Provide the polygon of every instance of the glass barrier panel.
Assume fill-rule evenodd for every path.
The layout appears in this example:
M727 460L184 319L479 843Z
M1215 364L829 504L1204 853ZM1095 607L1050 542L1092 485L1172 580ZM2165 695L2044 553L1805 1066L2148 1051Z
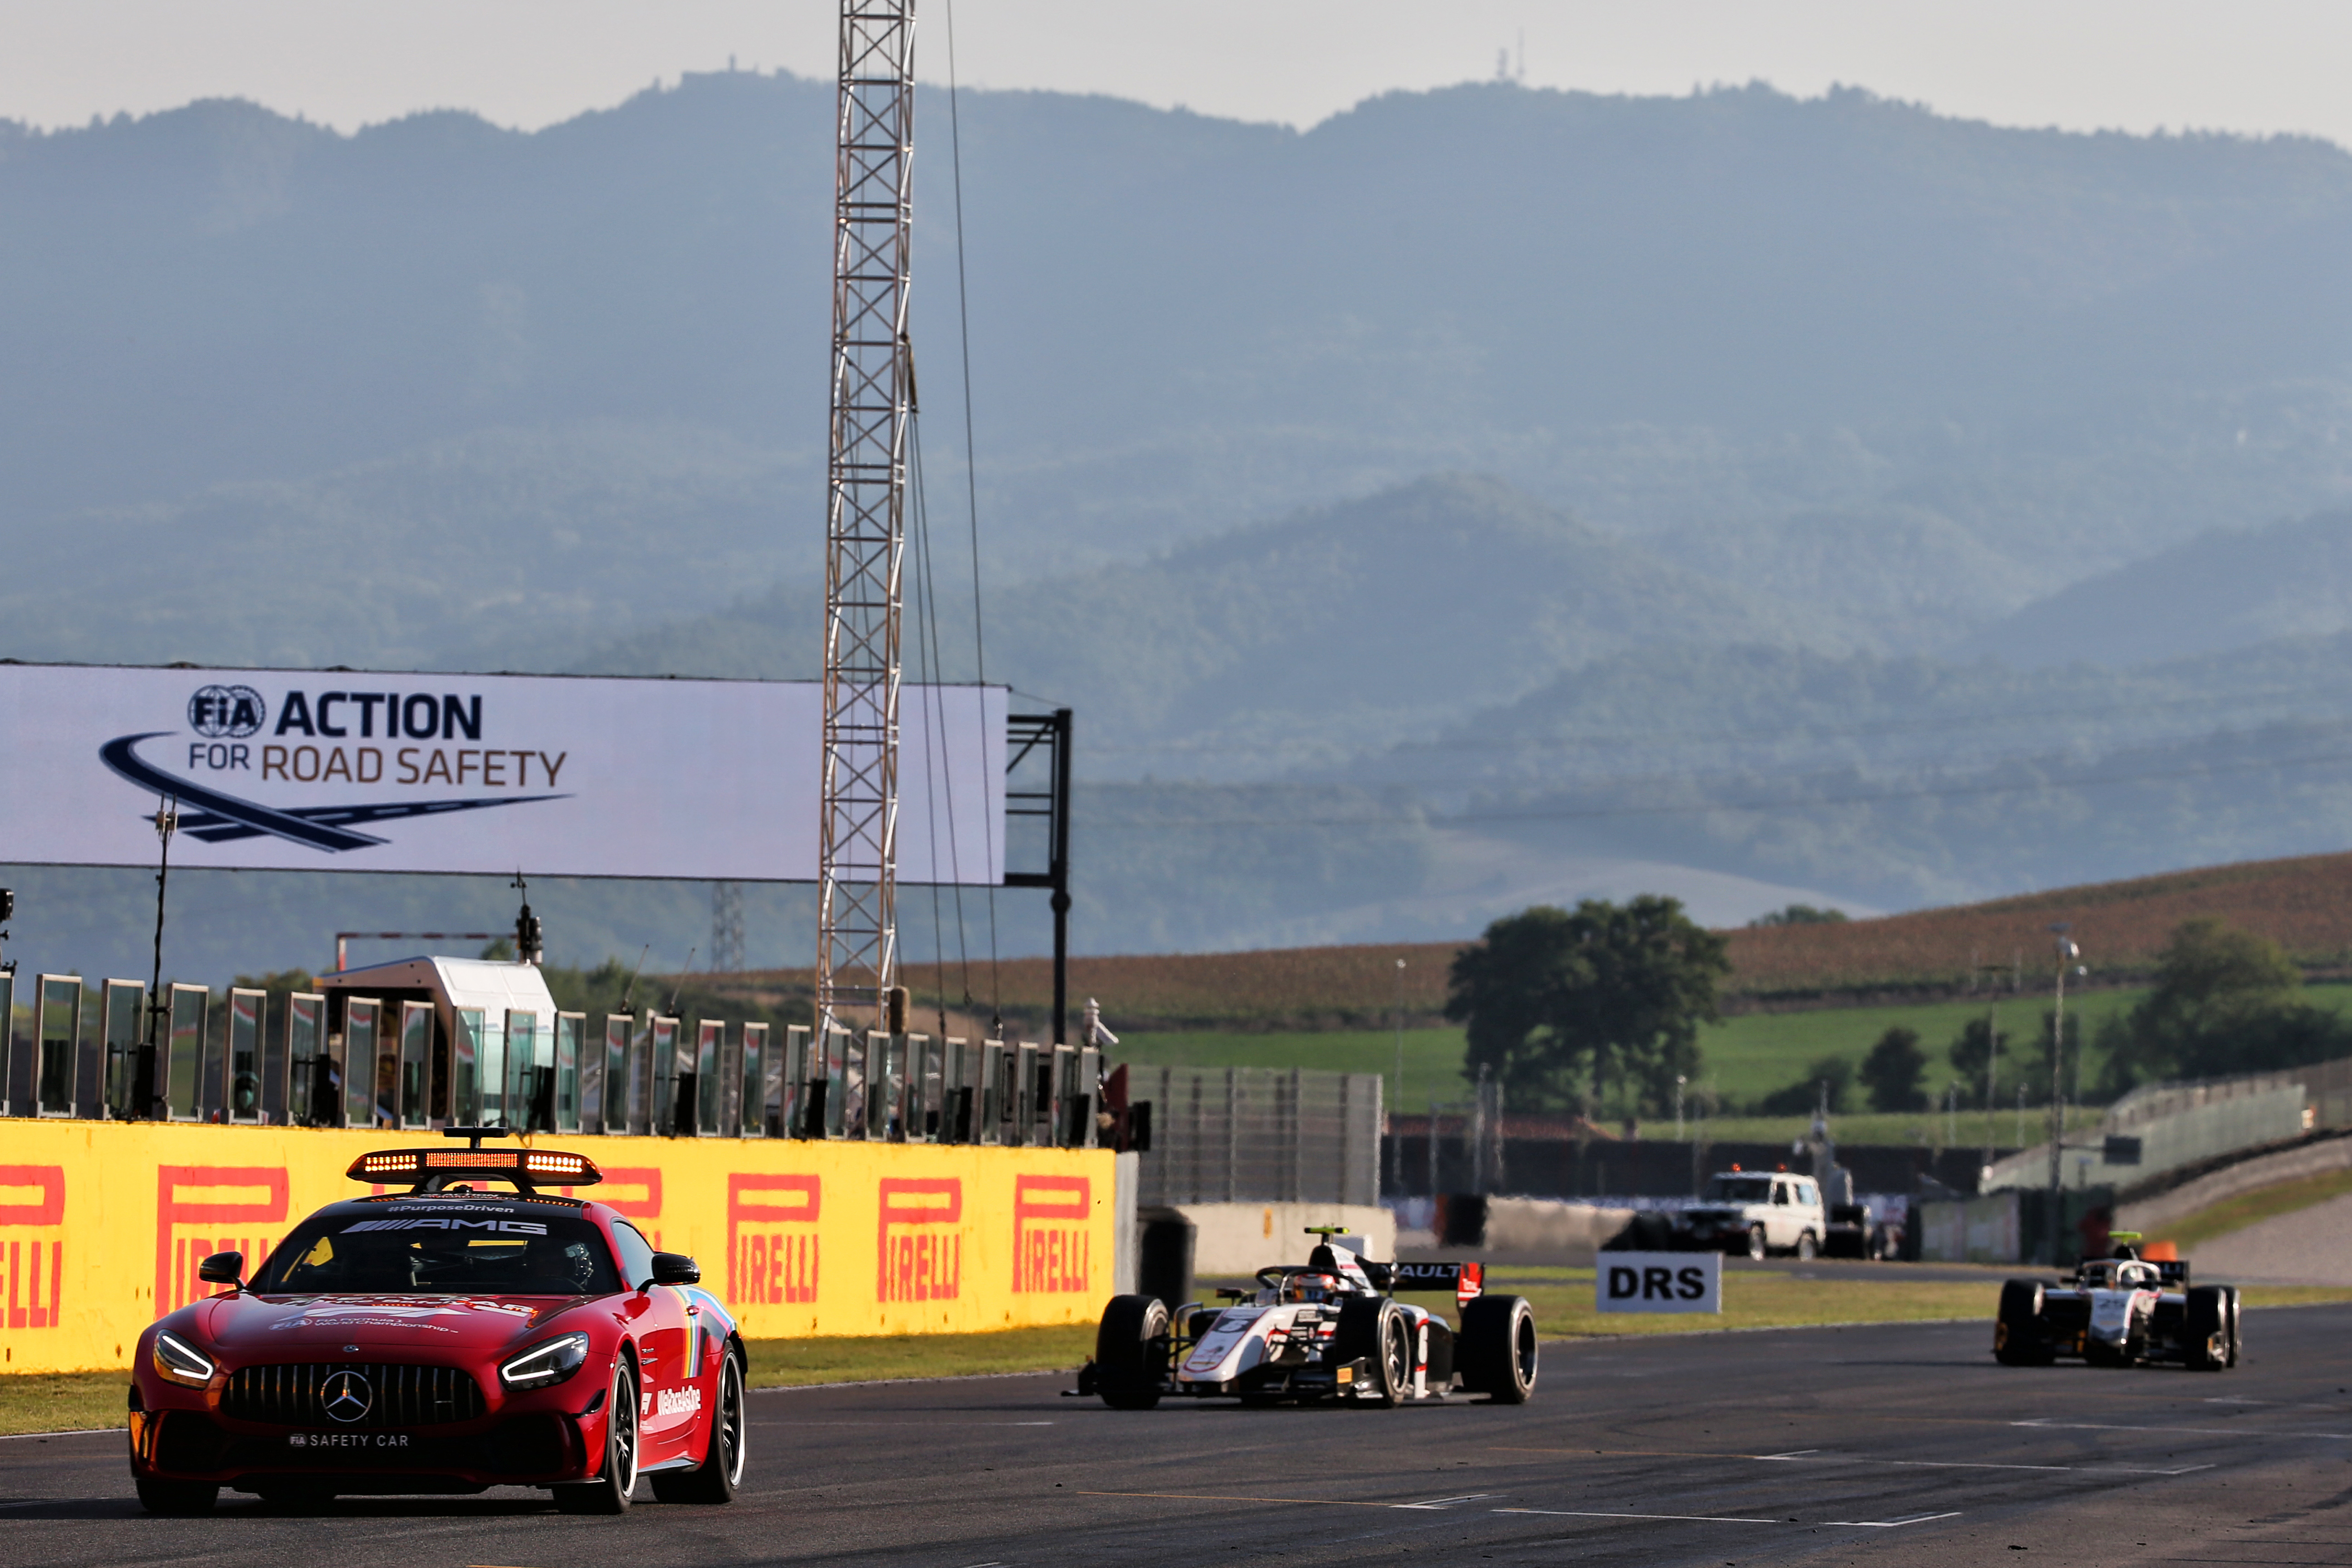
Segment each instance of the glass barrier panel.
M285 1009L285 1054L289 1066L289 1118L307 1126L332 1125L325 1028L326 999L321 994L289 994Z
M481 1088L486 1010L478 1008L457 1008L453 1010L456 1025L452 1045L452 1100L450 1117L451 1125L485 1126Z
M727 1029L723 1020L697 1020L690 1097L694 1105L693 1132L703 1137L719 1132L724 1085L722 1064ZM690 1092L682 1084L681 1094Z
M482 1009L478 1040L476 1073L481 1126L505 1126L512 1124L507 1099L509 1050L506 1036L506 1016L503 1010Z
M548 1131L551 1114L552 1065L552 1041L541 1039L538 1014L532 1011L509 1010L505 1015L507 1071L505 1094L506 1125L530 1131Z
M771 1059L771 1025L747 1022L741 1026L740 1094L737 1126L740 1136L762 1137L769 1133L769 1108L773 1063Z
M1075 1122L1076 1136L1070 1141L1073 1147L1091 1148L1098 1145L1097 1109L1100 1096L1101 1058L1097 1047L1082 1047L1078 1052L1076 1109Z
M144 1020L146 987L139 982L111 979L103 982L100 1026L105 1052L103 1087L105 1114L111 1119L127 1119L131 1113L131 1100Z
M172 1121L200 1121L203 1058L209 995L208 988L174 983L170 986L166 1081L167 1113Z
M83 985L79 976L44 974L37 976L36 1036L38 1046L37 1060L36 1114L42 1116L67 1116L72 1114L75 1064L79 1040Z
M851 1124L846 1135L854 1139L870 1140L882 1138L884 1119L876 1101L885 1066L882 1037L872 1031L852 1034L847 1047L853 1081L849 1089L847 1111Z
M609 1135L627 1135L635 1131L630 1113L630 1046L635 1022L633 1016L611 1015L605 1016L604 1062L597 1131Z
M677 1058L679 1019L656 1017L650 1020L651 1053L651 1131L659 1135L675 1136L678 1130L677 1079L679 1068Z
M888 1142L905 1142L908 1135L908 1113L910 1086L908 1067L914 1037L901 1033L877 1036L885 1055L880 1092L884 1115L881 1136Z
M24 1099L30 1100L33 1071L29 1059L21 1053L28 1047L20 1043L16 1026L16 975L13 970L0 969L0 1115L15 1116L30 1113L28 1105L19 1103L18 1074L21 1067L26 1080L22 1092Z
M265 1124L288 1125L293 1121L289 1067L284 1047L283 1001L265 994L259 1011L261 1036L259 1049L261 1099L258 1118Z
M1005 1118L1004 1089L1008 1080L1005 1048L1002 1041L986 1041L980 1049L980 1115L976 1141L982 1144L995 1145L1003 1142L1003 1122Z
M961 1144L971 1141L968 1128L970 1091L968 1087L967 1042L961 1037L950 1037L943 1042L941 1109L939 1136L942 1142Z
M786 1030L778 1079L775 1120L771 1127L771 1135L803 1140L818 1131L809 1125L809 1109L818 1101L810 1081L814 1075L811 1065L810 1027L792 1025Z
M555 1076L553 1130L562 1132L578 1132L582 1127L582 1075L585 1015L578 1013L558 1013L555 1018L553 1068Z
M430 1126L430 1074L436 1009L433 1003L410 1001L402 1003L399 1041L398 1125L410 1129Z
M228 993L226 1012L227 1103L228 1120L236 1122L257 1122L263 1120L261 1047L268 1000L267 992L233 987Z
M836 1138L849 1135L852 1120L851 1091L853 1088L851 1060L853 1039L847 1031L834 1027L824 1032L822 1087L823 1102L818 1114L826 1138Z
M1010 1145L1025 1146L1033 1142L1037 1101L1037 1047L1033 1043L1019 1043L1008 1049L1007 1059L1013 1079L1007 1098L1008 1125L1004 1141Z
M383 1090L388 1085L379 1068L377 1049L381 1005L376 999L346 995L343 1000L343 1080L345 1090L343 1126L362 1129L383 1124Z
M910 1141L938 1141L941 1131L944 1041L933 1037L918 1036L911 1038L919 1044L910 1047L910 1070L913 1099L908 1134Z

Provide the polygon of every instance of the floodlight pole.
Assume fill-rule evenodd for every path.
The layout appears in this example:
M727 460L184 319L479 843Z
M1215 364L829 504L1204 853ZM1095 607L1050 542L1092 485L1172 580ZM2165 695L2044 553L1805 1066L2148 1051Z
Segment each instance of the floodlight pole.
M895 921L902 570L908 439L915 396L908 321L911 217L913 0L842 0L840 12L820 819L818 932L814 1007L819 1040L834 1026L887 1028L897 961Z
M133 1077L129 1120L144 1120L152 1118L156 1095L156 1071L160 1058L158 1029L170 1006L161 994L161 950L165 920L169 842L177 829L176 799L159 800L159 808L152 820L160 843L152 979L148 993L147 1025L144 1041L139 1049Z
M2064 1050L2063 1010L2064 983L2068 968L2080 951L2067 936L2072 923L2061 921L2050 925L2055 942L2055 980L2051 1058L2049 1165L2049 1214L2047 1223L2051 1266L2056 1267L2060 1259L2060 1226L2063 1215L2063 1143L2065 1112L2063 1093L2063 1064Z

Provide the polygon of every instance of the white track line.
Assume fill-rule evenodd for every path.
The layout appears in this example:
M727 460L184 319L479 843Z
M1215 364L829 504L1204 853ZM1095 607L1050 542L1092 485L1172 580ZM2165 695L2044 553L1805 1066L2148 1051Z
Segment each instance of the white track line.
M1507 1508L1489 1510L1497 1515L1522 1515L1699 1522L1730 1522L1772 1524L1784 1522L1780 1520L1721 1516L1689 1516L1631 1512Z
M1824 1521L1823 1528L1871 1528L1890 1529L1960 1516L1958 1510L1947 1512L1927 1514L1885 1521Z

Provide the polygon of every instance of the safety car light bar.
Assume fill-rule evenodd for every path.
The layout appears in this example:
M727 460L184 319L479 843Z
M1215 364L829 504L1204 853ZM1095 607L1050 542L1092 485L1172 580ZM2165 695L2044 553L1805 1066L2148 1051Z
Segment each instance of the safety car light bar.
M346 1173L350 1179L373 1182L461 1173L472 1173L570 1185L593 1184L601 1181L601 1172L583 1155L555 1151L425 1150L398 1150L365 1153L354 1161Z

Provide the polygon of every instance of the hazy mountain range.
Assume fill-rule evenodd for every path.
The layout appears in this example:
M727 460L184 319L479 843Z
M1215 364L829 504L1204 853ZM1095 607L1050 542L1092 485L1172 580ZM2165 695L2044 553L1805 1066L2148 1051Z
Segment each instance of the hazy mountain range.
M931 94L919 114L916 337L925 405L918 591L948 677L975 675L968 483L976 495L987 677L1080 713L1080 941L1090 949L1457 932L1526 899L1670 886L1727 921L1790 895L1885 907L2225 857L2338 847L2343 639L2352 633L2351 154L2313 140L2057 134L1957 121L1849 90L1802 102L1759 88L1638 100L1491 85L1378 98L1304 133L1071 95L971 92L961 106L976 469L965 468L947 118ZM814 672L821 534L832 84L730 72L526 136L446 112L343 135L234 102L44 134L0 124L0 657L791 676ZM259 964L331 931L462 898L445 882L272 879L243 941ZM681 960L700 894L582 890L571 923L590 959L659 932ZM138 900L83 873L17 876L99 950ZM779 891L754 956L798 957L797 895Z

